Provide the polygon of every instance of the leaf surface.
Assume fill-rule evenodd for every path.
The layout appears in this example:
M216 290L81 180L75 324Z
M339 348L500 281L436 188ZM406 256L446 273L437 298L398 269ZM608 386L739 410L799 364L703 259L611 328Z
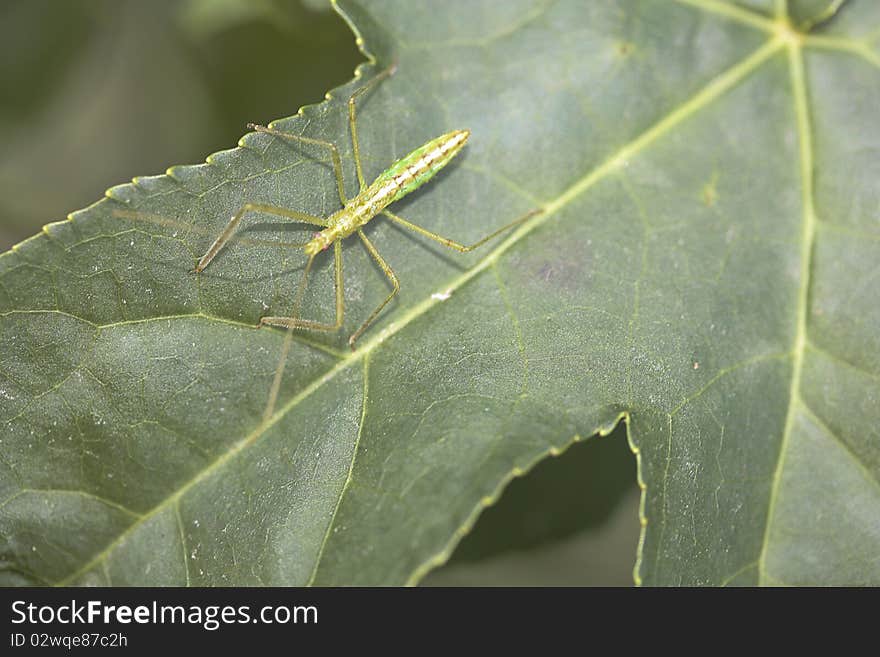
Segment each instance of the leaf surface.
M260 217L199 276L188 273L233 211L246 202L265 202L326 216L339 206L327 155L254 133L208 162L110 189L107 198L0 257L0 420L5 424L0 463L0 527L5 583L184 584L393 584L414 582L445 558L507 481L546 456L625 420L644 489L636 580L652 584L880 584L880 287L880 175L880 10L868 0L847 2L816 33L800 35L787 26L784 2L681 1L446 3L440 8L388 0L338 7L382 67L397 61L399 71L366 98L358 121L365 174L375 177L396 158L448 129L470 128L473 137L457 162L394 209L417 224L467 244L535 206L546 212L489 246L462 257L377 219L367 231L403 283L401 295L351 354L345 339L388 293L388 283L358 242L345 246L346 320L339 335L299 334L286 361L277 408L268 423L261 422L285 332L255 328L261 316L291 308L303 254L264 243L302 238L302 229ZM276 127L339 143L351 196L356 192L345 105L360 79ZM332 319L332 260L321 258L305 299L304 315ZM796 26L814 5L788 2Z

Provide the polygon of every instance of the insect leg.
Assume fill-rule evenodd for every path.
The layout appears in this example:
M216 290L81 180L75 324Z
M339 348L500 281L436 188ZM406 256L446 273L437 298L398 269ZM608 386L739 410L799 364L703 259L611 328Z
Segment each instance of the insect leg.
M404 227L431 239L461 252L468 252L473 250L506 231L518 225L523 223L534 216L543 212L543 209L538 208L530 211L526 214L493 232L474 243L469 245L465 245L447 238L441 236L412 223L386 210L381 213L396 223Z
M393 74L396 70L396 64L393 64L381 72L362 87L353 93L348 102L350 131L351 133L356 170L361 191L366 187L362 169L356 123L356 100L362 95L374 87L377 83Z
M293 332L295 328L323 331L337 331L343 323L344 307L342 258L341 243L337 240L334 244L335 270L334 280L336 301L336 322L331 325L309 320L302 320L297 317L300 309L307 283L308 278L315 256L314 254L309 257L297 291L291 317L261 317L261 325L272 325L286 327L287 331L282 347L281 356L274 375L263 417L264 424L270 420L274 412L280 390L284 370L292 342Z
M160 226L201 236L209 237L216 235L216 231L210 231L200 227L163 216L158 214L129 210L116 209L112 211L112 216L143 222L147 224ZM280 242L276 240L260 239L253 239L236 237L235 241L240 244L252 246L258 246L288 248L302 248L309 242Z
M393 290L385 300L377 307L363 324L353 333L349 339L349 345L354 349L354 343L367 328L376 318L383 309L399 291L400 287L397 277L391 268L378 252L374 245L369 240L361 229L358 229L358 235L366 246L370 254L376 261L393 285Z
M275 206L257 203L246 203L234 214L223 231L199 261L195 268L195 273L204 270L235 232L241 220L246 214L259 212L319 226L326 226L326 219L288 209Z
M257 124L249 123L248 127L258 132L272 135L283 139L321 146L329 149L338 189L339 198L343 206L347 203L344 187L344 180L343 176L340 156L336 145L332 142L309 138L294 134L277 130Z
M285 327L290 329L297 328L309 330L331 332L336 331L342 326L344 314L344 298L343 275L341 242L337 241L334 244L334 254L335 268L334 279L336 310L336 318L333 324L319 322L312 320L302 319L297 317L307 283L307 279L309 274L314 256L310 257L305 269L298 289L292 317L262 317L260 321L261 326L266 325Z

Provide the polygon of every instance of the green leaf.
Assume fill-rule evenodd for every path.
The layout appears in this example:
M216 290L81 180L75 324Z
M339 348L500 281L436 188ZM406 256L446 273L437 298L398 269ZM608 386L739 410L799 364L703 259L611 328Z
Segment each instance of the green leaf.
M474 131L465 152L433 182L394 207L406 219L466 243L538 205L545 213L486 248L461 257L376 219L367 232L401 279L402 293L351 354L345 339L388 292L388 284L357 242L345 246L346 320L340 335L298 334L286 362L276 413L261 422L285 333L256 327L261 315L289 310L303 264L301 252L265 245L265 240L295 240L302 231L260 218L198 277L188 272L236 207L257 200L326 216L338 206L327 155L254 134L203 164L113 188L103 200L0 257L0 412L4 427L0 466L0 528L6 583L189 584L391 584L415 582L443 560L510 479L549 455L625 421L644 490L636 579L649 584L880 584L880 304L878 300L880 132L880 10L876 3L852 0L810 35L790 29L783 2L681 1L444 3L441 8L389 1L339 5L380 68L397 61L398 71L365 99L358 124L367 177L430 138L459 126ZM344 153L348 194L356 192L345 106L359 79L277 127L337 142ZM303 314L326 321L332 317L331 261L321 258L305 299Z

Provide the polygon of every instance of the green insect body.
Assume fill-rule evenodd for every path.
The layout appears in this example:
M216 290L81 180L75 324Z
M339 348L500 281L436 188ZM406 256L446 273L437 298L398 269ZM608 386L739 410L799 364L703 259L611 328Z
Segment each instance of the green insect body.
M388 206L425 184L455 157L465 144L470 134L470 130L456 130L429 141L396 162L338 211L327 219L328 227L317 234L304 248L306 254L313 255L327 248L336 241L350 236L380 213Z

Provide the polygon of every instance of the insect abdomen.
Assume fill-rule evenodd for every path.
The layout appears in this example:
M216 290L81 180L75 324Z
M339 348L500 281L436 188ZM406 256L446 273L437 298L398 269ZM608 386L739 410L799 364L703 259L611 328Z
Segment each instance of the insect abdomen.
M393 164L375 180L371 187L377 191L388 184L395 188L388 203L396 201L426 183L456 155L465 144L470 134L470 130L456 130L433 139L410 153Z

